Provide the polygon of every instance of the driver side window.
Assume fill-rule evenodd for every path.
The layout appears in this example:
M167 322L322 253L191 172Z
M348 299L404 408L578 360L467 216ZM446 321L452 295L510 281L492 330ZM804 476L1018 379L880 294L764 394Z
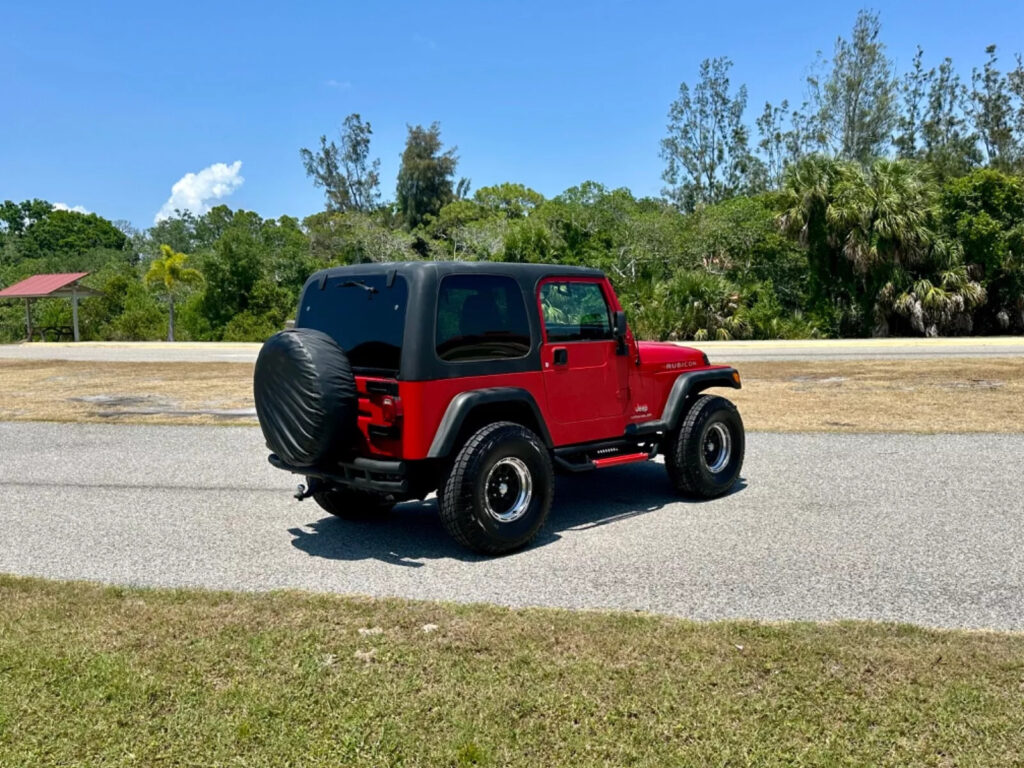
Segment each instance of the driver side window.
M540 298L548 342L588 341L593 340L603 341L614 338L610 311L599 283L567 281L563 282L555 281L543 284L540 291Z

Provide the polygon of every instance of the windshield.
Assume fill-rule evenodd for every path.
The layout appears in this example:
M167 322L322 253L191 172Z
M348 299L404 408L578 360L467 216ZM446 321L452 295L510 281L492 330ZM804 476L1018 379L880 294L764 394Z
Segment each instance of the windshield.
M321 291L319 282L311 283L303 295L296 326L321 330L335 339L345 352L353 368L365 373L396 375L399 370L408 294L408 287L405 278L395 275L388 286L388 274L367 274L330 277Z

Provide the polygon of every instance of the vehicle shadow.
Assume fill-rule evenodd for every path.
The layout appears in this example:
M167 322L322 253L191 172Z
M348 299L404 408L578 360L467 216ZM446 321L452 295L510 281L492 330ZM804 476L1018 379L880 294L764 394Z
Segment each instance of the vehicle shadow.
M444 558L472 562L491 559L468 551L451 539L443 527L437 513L436 499L409 502L398 505L391 514L365 521L349 521L327 515L305 525L288 530L293 537L291 545L315 557L353 561L373 559L403 567L423 567L427 560ZM546 525L527 549L546 546L560 539L560 532L593 529L658 510L669 504L699 504L703 501L681 499L674 494L662 464L645 463L556 478L555 499ZM730 495L742 491L747 485L742 478ZM313 502L308 502L318 514L323 512Z

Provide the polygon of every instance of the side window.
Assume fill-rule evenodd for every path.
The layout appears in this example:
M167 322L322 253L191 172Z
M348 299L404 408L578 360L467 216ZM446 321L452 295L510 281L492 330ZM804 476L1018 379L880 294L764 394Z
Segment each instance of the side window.
M609 308L599 284L587 282L548 282L541 286L540 297L548 341L561 342L591 340L610 340L614 338Z
M524 357L529 353L531 344L529 325L520 285L511 277L492 275L449 275L442 279L439 290L436 326L436 351L439 358L445 361L467 361Z

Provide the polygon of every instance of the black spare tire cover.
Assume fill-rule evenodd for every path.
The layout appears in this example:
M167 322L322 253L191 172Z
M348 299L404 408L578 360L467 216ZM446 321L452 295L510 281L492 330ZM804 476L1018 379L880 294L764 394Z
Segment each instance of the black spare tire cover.
M357 430L358 397L355 380L348 360L340 346L327 334L310 328L294 328L275 334L264 343L257 360L254 373L254 396L257 415L268 447L288 464L297 467L311 467L340 454L352 446Z

